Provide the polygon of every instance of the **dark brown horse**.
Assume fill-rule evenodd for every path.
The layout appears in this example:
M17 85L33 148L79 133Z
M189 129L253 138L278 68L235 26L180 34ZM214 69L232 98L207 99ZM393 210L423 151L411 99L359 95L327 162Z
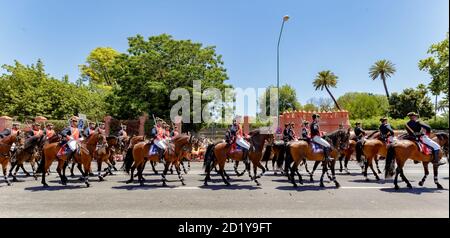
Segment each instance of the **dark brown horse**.
M36 170L36 164L40 158L40 151L39 151L45 140L45 135L40 136L34 136L22 141L18 142L17 149L14 154L13 157L14 162L13 162L9 172L12 177L14 182L18 181L16 176L19 169L22 168L25 162L29 162L31 164L33 176L37 181ZM16 168L13 174L12 171Z
M260 130L254 130L249 133L250 139L250 147L249 151L243 150L237 150L230 153L230 145L225 142L221 142L209 145L205 154L204 165L205 170L206 174L204 181L204 185L207 186L210 179L210 174L211 170L217 166L219 167L218 172L221 176L224 183L228 186L231 184L226 179L230 177L226 173L224 168L227 159L230 158L236 161L235 170L236 170L239 161L244 161L246 168L243 172L248 171L251 180L254 180L257 185L260 186L260 184L257 180L257 178L263 175L265 171L265 167L261 165L262 154L263 148L266 141L270 141L271 144L273 139L273 134ZM247 156L254 167L254 175L252 178L250 171L250 164L247 160ZM261 175L257 176L257 168L263 169Z

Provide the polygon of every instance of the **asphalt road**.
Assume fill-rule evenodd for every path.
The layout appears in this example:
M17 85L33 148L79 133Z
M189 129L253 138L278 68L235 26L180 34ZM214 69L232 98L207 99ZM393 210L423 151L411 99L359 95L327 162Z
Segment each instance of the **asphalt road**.
M138 183L132 184L124 183L130 177L120 170L100 183L96 177L91 177L91 187L88 188L76 178L69 178L68 186L62 186L55 172L48 177L49 188L43 188L39 182L30 177L19 176L20 181L8 187L5 182L0 181L0 217L78 217L82 218L93 217L97 218L110 217L122 218L127 217L179 217L183 218L208 217L373 217L449 217L449 165L441 166L439 179L445 190L437 190L431 174L423 188L417 185L423 174L422 166L408 162L404 173L415 187L409 190L404 183L400 183L401 188L398 192L393 189L392 180L375 181L373 175L369 174L371 181L366 182L355 162L351 161L350 166L351 175L345 175L338 172L337 177L342 186L338 189L326 179L325 188L319 187L320 172L316 171L315 182L309 182L308 176L304 176L305 184L295 188L284 177L268 172L260 181L262 186L256 186L254 182L249 180L248 175L237 178L232 171L232 164L227 164L232 185L228 187L223 184L220 177L213 173L213 180L208 187L203 187L201 163L193 163L188 175L184 175L187 185L182 187L176 174L168 176L168 188L161 187L161 177L152 173L148 167L145 172L146 186L140 187ZM161 170L161 164L156 168ZM301 173L306 175L302 168ZM380 162L382 167L385 162Z

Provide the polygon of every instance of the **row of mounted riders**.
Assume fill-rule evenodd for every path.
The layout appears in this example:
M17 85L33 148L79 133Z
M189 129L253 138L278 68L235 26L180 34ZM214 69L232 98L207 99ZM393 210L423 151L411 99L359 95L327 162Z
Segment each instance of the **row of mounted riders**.
M425 175L418 185L423 185L429 173L428 164L433 163L434 181L438 188L442 188L438 181L438 167L445 163L441 159L445 153L448 159L448 133L431 133L431 128L419 121L417 113L409 113L410 121L406 124L407 134L394 137L394 132L388 123L387 118L381 118L380 130L366 136L359 122L353 130L340 128L333 132L322 135L319 125L320 115L313 115L311 126L304 122L301 138L296 138L292 124L288 124L283 132L283 140L276 140L271 132L262 130L253 130L247 135L243 135L241 126L235 119L228 129L224 140L207 145L204 160L205 177L204 182L205 187L211 179L210 174L214 169L222 178L225 185L231 185L228 181L230 178L225 169L226 162L231 159L235 161L234 169L237 175L241 176L248 172L250 179L260 186L258 179L268 170L267 161L272 160L273 166L287 176L292 185L297 186L295 175L297 175L301 185L304 181L297 167L304 165L311 179L316 168L322 164L322 173L319 186L324 186L323 180L325 174L338 187L340 186L335 176L335 166L337 159L342 163L345 158L345 168L348 174L347 164L354 153L363 170L364 177L368 180L367 171L369 167L379 181L378 158L386 160L386 178L393 176L395 171L394 185L397 190L399 174L410 189L412 186L403 173L403 167L408 159L423 163ZM82 174L82 178L88 187L88 180L92 158L98 161L98 175L100 180L112 173L114 148L121 147L124 151L124 170L130 174L129 184L137 175L140 186L144 184L143 172L146 164L149 160L154 172L156 163L163 163L162 184L166 186L166 176L170 166L174 166L181 184L185 185L181 170L181 165L184 170L183 159L191 160L193 148L198 149L202 144L200 140L185 134L175 134L167 135L164 120L158 119L154 128L152 128L150 139L143 136L132 136L107 137L98 130L94 131L84 140L76 140L73 133L78 118L73 118L72 125L60 134L51 137L41 136L33 136L26 140L18 134L13 133L0 141L0 162L2 162L5 179L9 185L6 173L6 166L1 160L6 157L5 152L9 152L11 144L15 142L21 146L15 154L14 164L18 166L41 151L41 159L36 173L42 173L42 185L48 186L45 180L46 173L54 160L58 161L57 171L64 185L68 181L65 172L69 160L73 160ZM101 175L101 165L103 161L109 164L105 174ZM316 162L311 173L307 167L307 160ZM241 161L246 165L243 172L238 172L238 166ZM373 162L377 164L378 173L374 170ZM263 171L257 176L257 167ZM253 165L253 176L251 172L251 165ZM266 160L266 166L261 165Z

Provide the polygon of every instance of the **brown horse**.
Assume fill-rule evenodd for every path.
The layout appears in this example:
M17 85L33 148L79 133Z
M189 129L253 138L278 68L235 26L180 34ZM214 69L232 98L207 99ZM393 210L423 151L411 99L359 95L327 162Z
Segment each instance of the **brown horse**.
M63 185L67 185L68 180L65 174L67 155L63 155L59 157L57 154L61 148L60 142L46 143L43 148L43 157L40 164L38 171L42 172L42 180L41 182L44 187L49 187L45 180L46 175L45 171L48 171L53 161L58 160L57 171L58 175L60 176L61 182ZM90 185L88 179L89 172L91 168L91 164L92 158L90 152L87 148L85 143L78 143L76 152L72 152L74 161L82 174L82 179L85 183L88 188Z
M166 176L169 167L172 163L176 165L178 176L182 185L185 185L184 180L180 172L179 162L184 155L186 151L192 151L192 136L183 135L179 135L171 139L173 140L168 144L168 148L163 152L164 154L165 167L163 172L162 177L163 186L167 186L166 181L167 181ZM131 184L134 180L134 170L138 169L137 170L138 176L138 180L141 186L145 185L144 184L143 172L146 161L156 162L160 162L160 157L159 153L149 155L150 148L152 144L146 141L135 144L132 150L132 155L133 163L125 162L125 170L130 172L131 178L126 182ZM126 160L131 159L127 156Z
M103 181L106 176L110 174L111 175L113 175L112 171L113 167L112 163L113 159L114 148L118 143L118 138L114 136L104 137L103 135L103 138L98 144L96 149L94 153L94 157L97 163L97 169L98 177L100 181ZM101 174L102 170L102 163L106 163L108 167L107 166L106 171L103 175Z
M97 131L93 131L95 132L91 134L80 143L88 150L88 151L91 158L94 158L97 145L100 141L103 141L105 136ZM70 170L71 174L70 176L72 177L76 176L74 174L74 170L76 163L77 162L73 161L72 166ZM87 171L90 176L93 176L92 171Z
M319 164L322 162L322 174L320 180L320 186L324 188L323 180L324 176L327 171L329 165L332 175L333 176L328 176L332 182L334 182L336 187L341 187L335 176L335 166L336 160L334 159L328 162L324 161L324 156L322 151L314 152L311 143L302 140L300 141L293 141L288 143L285 162L285 172L294 187L298 187L295 181L295 174L297 174L299 178L299 183L303 185L303 181L301 175L298 171L298 166L305 160L316 161L313 170L310 174L312 180L312 175ZM350 130L339 129L322 137L331 144L330 158L337 158L340 153L348 147L350 134ZM291 162L294 165L290 166ZM288 170L290 167L290 174Z
M16 175L19 169L22 168L25 162L29 162L31 164L33 175L33 177L37 180L36 172L36 168L35 164L38 162L40 155L39 149L42 144L45 140L45 135L35 136L29 138L25 140L20 140L18 143L17 149L13 155L13 161L9 173L13 177L13 181L16 182L18 181ZM16 168L14 173L11 172Z
M23 138L22 133L18 132L17 134L11 134L0 140L0 163L2 166L3 173L5 182L6 182L9 187L12 183L8 180L7 173L7 166L9 162L10 158L10 152L12 144L18 142L19 138Z
M221 176L224 183L228 186L231 184L226 180L229 178L224 169L227 158L230 158L236 161L235 170L237 172L238 161L244 161L246 168L243 172L248 171L250 179L255 181L258 186L262 185L256 180L263 175L265 171L264 165L262 167L261 161L263 148L266 141L270 141L271 144L273 139L273 134L265 132L261 130L254 130L249 133L250 139L250 147L249 151L245 150L237 150L230 153L230 145L225 142L221 142L209 145L205 154L204 165L206 175L204 181L204 185L207 186L210 179L210 171L217 166L219 167L218 172ZM251 161L254 167L254 175L252 178L250 171L250 164L247 160L247 158ZM260 175L256 176L257 168L259 168L263 171Z
M394 185L396 190L400 189L399 188L398 183L398 176L400 175L402 179L407 185L411 190L412 186L404 174L403 168L407 160L409 159L422 162L425 170L425 174L421 181L419 182L419 186L423 186L424 183L429 173L428 170L428 165L433 159L433 155L426 155L420 151L416 143L416 142L404 139L405 140L399 140L394 143L390 144L387 149L387 153L385 169L385 177L388 178L393 176L395 171ZM438 166L433 165L434 181L438 189L443 189L442 185L438 181ZM435 136L432 141L439 143L439 139ZM440 149L439 158L442 158L443 153ZM394 167L397 165L397 168Z

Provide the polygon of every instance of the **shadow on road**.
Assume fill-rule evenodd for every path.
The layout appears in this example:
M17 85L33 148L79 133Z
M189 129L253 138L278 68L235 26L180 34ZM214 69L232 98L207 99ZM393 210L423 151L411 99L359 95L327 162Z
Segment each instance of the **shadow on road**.
M262 189L261 187L249 185L244 185L232 184L229 186L227 186L223 184L218 185L210 182L211 183L207 186L203 186L205 185L200 186L201 189L214 190L255 190Z
M84 185L75 185L77 186L69 185L65 186L63 185L59 185L53 186L50 184L49 183L49 187L37 186L31 187L27 187L23 190L34 192L45 191L51 191L70 190L77 189L88 188Z
M334 186L322 187L318 186L320 185L313 186L315 185L302 185L298 184L298 187L295 187L291 185L285 186L280 186L275 188L279 190L290 191L320 191L333 189L339 189Z
M350 180L349 182L361 183L376 184L389 184L393 182L391 181L387 181L382 179L377 181L375 178L370 178L372 179L368 179L370 180L368 181L364 179L360 179Z
M405 193L419 195L423 193L441 193L447 191L448 191L448 189L444 189L440 190L436 188L420 187L414 187L411 189L410 189L406 187L400 187L400 189L396 191L394 187L391 188L381 188L380 191L388 192L389 193Z

